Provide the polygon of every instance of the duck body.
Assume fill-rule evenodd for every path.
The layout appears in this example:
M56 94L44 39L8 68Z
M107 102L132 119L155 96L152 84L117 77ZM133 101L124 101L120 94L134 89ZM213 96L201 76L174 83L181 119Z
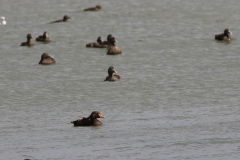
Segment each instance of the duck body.
M33 38L31 34L28 34L27 37L27 41L25 42L20 43L19 46L31 46L35 44L30 40Z
M109 41L108 40L107 54L108 55L114 55L121 54L122 53L121 49L114 43L116 42L115 37L111 37Z
M69 18L70 19L72 18L67 15L65 15L62 20L58 20L46 23L48 24L53 23L63 22L67 22Z
M88 43L90 44L85 44L86 47L91 48L107 48L108 46L108 45L97 43Z
M110 66L108 70L108 75L105 79L104 81L116 81L121 79L121 76L113 74L118 72L113 68L115 67L111 66Z
M215 34L215 39L217 40L221 40L219 41L224 40L231 40L232 39L231 35L232 33L228 28L224 30L224 33L220 34Z
M100 5L96 5L98 6L94 7L83 9L85 11L98 11L102 9Z
M83 117L83 119L80 119L70 122L74 124L74 126L97 126L102 125L102 121L101 123L98 119L97 121L97 118L104 118L101 113L100 113L96 111L94 111L94 113L93 111L89 117Z
M51 42L51 41L48 36L48 33L46 32L44 32L43 35L38 36L36 37L36 41L47 42Z
M40 59L39 64L46 65L52 64L56 63L56 62L53 57L52 57L47 53L43 53L41 57L41 61Z

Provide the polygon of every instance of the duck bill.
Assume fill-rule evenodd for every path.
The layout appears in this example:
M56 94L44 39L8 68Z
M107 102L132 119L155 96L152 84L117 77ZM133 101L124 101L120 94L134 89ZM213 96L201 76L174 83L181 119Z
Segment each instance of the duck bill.
M113 68L114 73L116 73L118 72L114 69Z
M101 114L99 114L99 118L106 118Z
M229 32L232 36L232 33L229 29Z

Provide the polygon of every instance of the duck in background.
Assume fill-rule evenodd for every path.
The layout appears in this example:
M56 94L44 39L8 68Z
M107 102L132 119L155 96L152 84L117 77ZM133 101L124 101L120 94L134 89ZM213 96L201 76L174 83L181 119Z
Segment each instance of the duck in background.
M27 42L23 42L18 45L21 46L31 46L35 44L30 40L33 38L31 34L28 34L27 37Z
M7 23L5 17L1 17L2 23L1 21L0 25L6 25Z
M50 22L47 23L47 24L61 22L67 22L69 18L70 19L72 18L67 15L65 15L62 20L58 20Z
M102 9L100 5L96 5L98 6L94 7L83 9L85 11L98 11Z
M118 72L113 68L115 67L111 66L110 66L108 70L108 75L105 79L104 81L114 81L122 79L121 78L119 75L115 75L113 74Z
M102 37L98 37L97 42L98 43L93 42L88 44L85 44L86 47L95 48L107 48L108 45L105 40L104 43L101 38Z
M47 53L43 53L41 57L41 61L40 59L39 64L47 65L56 63L56 62L52 56L51 56Z
M232 39L231 35L232 33L227 27L224 31L224 33L220 34L215 34L215 39L218 40L231 40Z
M98 36L97 43L93 42L88 44L85 44L86 47L95 48L107 48L107 44L104 44L100 36L99 38Z
M74 126L97 126L102 125L102 121L101 123L98 119L97 121L97 118L105 118L100 112L94 111L93 111L89 117L83 117L83 119L80 119L70 122L74 124Z
M121 54L122 52L120 48L119 50L119 47L115 44L116 42L115 37L110 37L108 43L107 51L107 55L112 55Z
M46 31L43 33L44 34L36 37L36 41L49 42L51 42L51 40L50 40L47 32Z
M108 40L111 39L109 38L113 36L110 34L107 36L107 41L102 41L101 37L98 37L97 42L98 43L93 42L88 44L85 44L86 47L95 48L107 48L108 46Z

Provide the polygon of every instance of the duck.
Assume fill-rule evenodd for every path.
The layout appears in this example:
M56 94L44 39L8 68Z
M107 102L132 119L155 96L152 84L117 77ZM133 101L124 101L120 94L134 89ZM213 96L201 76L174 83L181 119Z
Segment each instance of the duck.
M74 124L74 126L97 126L102 125L102 121L101 123L98 119L97 121L97 118L105 118L101 113L97 111L93 111L90 115L89 117L83 117L83 119L80 119L73 121L70 122Z
M36 41L49 42L51 42L51 40L50 40L47 32L46 31L43 33L44 34L36 37Z
M85 11L98 11L102 9L100 5L96 5L96 7L94 7L83 9Z
M0 23L0 25L6 25L7 23L5 17L1 17L2 23Z
M109 37L107 51L107 55L112 55L121 54L122 52L120 48L119 50L119 47L115 44L116 42L115 37Z
M40 59L39 64L47 65L56 63L56 62L52 56L51 56L47 53L43 53L41 57L41 61Z
M113 74L118 72L113 68L115 67L111 66L110 66L108 70L108 75L105 79L104 81L116 81L121 79L122 78L118 75Z
M33 38L31 34L28 34L27 37L27 42L23 42L18 45L21 46L31 46L35 44L30 40Z
M220 34L215 34L215 39L218 40L231 40L232 39L231 35L232 33L227 27L224 31L224 33Z
M62 20L58 20L50 22L47 23L47 24L61 22L67 22L69 18L70 19L72 18L67 15L65 15Z
M99 38L98 36L97 40L97 44L96 42L88 43L90 44L85 44L86 47L95 48L107 48L108 45L106 41L103 42L100 36Z

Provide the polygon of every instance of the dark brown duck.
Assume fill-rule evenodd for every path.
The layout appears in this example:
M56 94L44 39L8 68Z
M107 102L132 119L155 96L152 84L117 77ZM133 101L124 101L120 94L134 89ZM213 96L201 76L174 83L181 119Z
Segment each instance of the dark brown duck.
M113 68L115 67L111 66L110 66L108 70L108 75L105 79L104 81L116 81L120 79L122 78L118 75L113 74L118 72Z
M74 126L97 126L102 125L102 121L101 123L98 119L97 121L97 118L104 118L102 114L96 111L93 111L89 117L83 117L83 119L80 119L70 122L74 124Z
M84 11L98 11L102 9L100 5L95 6L97 7L93 7L84 9Z
M67 22L69 18L70 19L72 18L67 15L65 15L62 20L57 20L55 21L49 22L46 24L52 23L63 22Z
M115 37L110 37L108 43L107 51L107 55L112 55L121 54L122 52L120 48L119 50L119 47L115 44L116 42Z
M47 53L43 53L41 57L41 59L39 63L40 64L47 65L56 63L56 62L53 57L52 57Z
M43 35L41 35L36 37L36 41L47 42L51 42L51 40L50 40L47 32L44 32Z
M33 38L31 34L28 34L27 37L27 42L23 42L18 45L21 46L31 46L35 44L30 40Z
M220 34L215 34L215 39L218 40L231 40L232 39L231 35L232 33L228 28L224 30L224 33Z
M91 48L107 48L108 45L103 42L101 38L102 37L98 37L97 42L98 43L94 42L87 44L85 44L86 47Z
M97 42L98 43L94 42L88 44L85 44L86 47L95 48L107 48L108 46L108 41L112 36L110 33L107 37L107 41L102 41L101 37L98 37Z

